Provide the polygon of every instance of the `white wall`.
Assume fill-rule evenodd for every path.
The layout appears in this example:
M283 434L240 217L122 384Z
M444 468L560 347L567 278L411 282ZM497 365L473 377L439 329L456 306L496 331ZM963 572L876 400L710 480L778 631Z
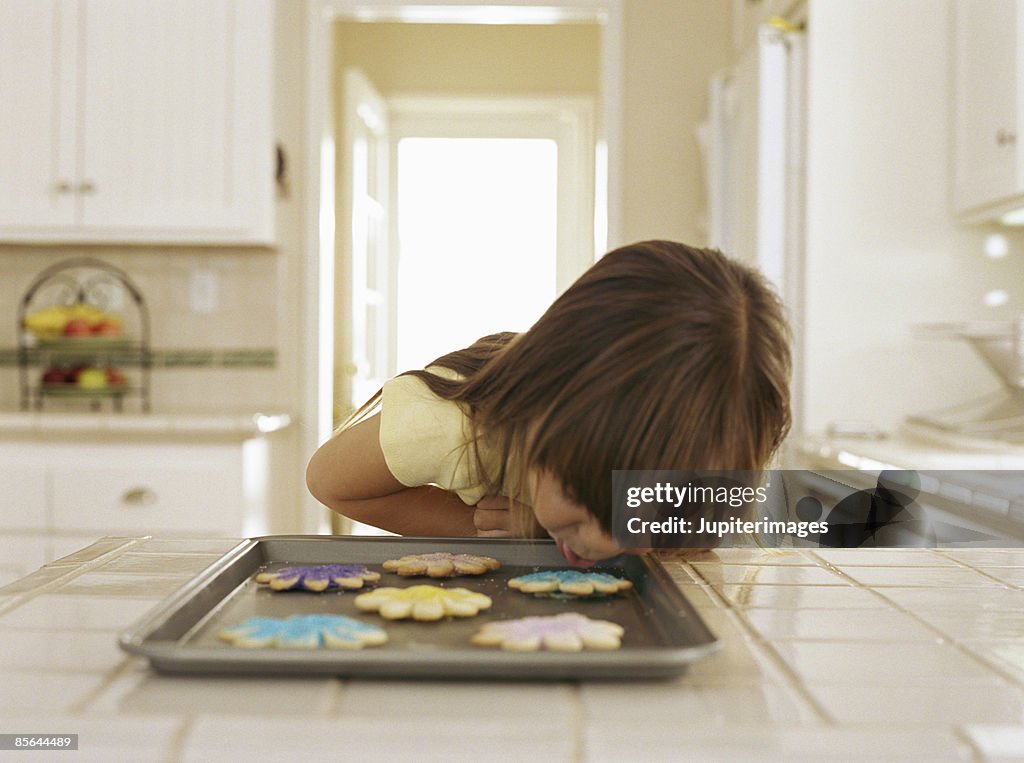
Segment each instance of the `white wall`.
M622 234L621 240L609 242L610 246L651 238L668 238L695 245L705 245L707 233L703 222L706 206L702 166L695 128L707 116L709 77L729 64L733 56L731 3L722 0L624 0L624 9Z
M810 0L809 37L805 347L805 427L813 432L836 420L863 420L892 428L906 415L962 401L999 385L965 345L914 339L910 326L918 322L1006 318L1022 309L1024 233L1012 233L1010 256L1001 261L986 260L981 254L985 228L956 225L950 211L951 0L858 0L854 2ZM993 287L1010 291L1011 303L999 311L983 307L980 296Z

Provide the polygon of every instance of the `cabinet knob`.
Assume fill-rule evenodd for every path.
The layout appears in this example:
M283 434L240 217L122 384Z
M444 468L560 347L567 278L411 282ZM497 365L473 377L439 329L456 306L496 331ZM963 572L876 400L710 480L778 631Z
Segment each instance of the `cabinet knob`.
M96 189L94 183L91 181L83 181L78 185L77 190L79 193L88 194L94 193Z
M135 507L149 506L157 503L157 495L152 489L140 486L127 489L122 495L121 500L124 505Z
M996 131L996 143L1000 146L1012 145L1016 143L1016 132L1012 130L1002 129L1002 128Z
M72 187L70 183L66 181L59 181L54 184L54 190L58 193L62 194L66 193L70 193L72 191Z

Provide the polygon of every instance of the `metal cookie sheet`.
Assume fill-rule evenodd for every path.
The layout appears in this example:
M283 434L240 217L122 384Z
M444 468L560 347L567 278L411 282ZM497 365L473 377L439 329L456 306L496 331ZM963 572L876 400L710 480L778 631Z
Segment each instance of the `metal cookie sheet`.
M444 679L657 679L681 675L690 663L717 650L720 644L656 559L642 556L622 556L594 568L624 575L635 587L611 598L571 600L528 596L507 587L507 579L530 572L568 567L552 541L446 538L303 536L266 536L243 541L157 607L118 639L122 650L147 657L156 670L167 673L328 675ZM492 598L493 606L475 617L430 623L386 620L373 613L358 612L353 603L358 592L331 591L319 594L301 591L273 592L255 583L254 574L264 568L321 563L361 563L383 574L377 585L403 587L426 582L481 591ZM243 650L218 640L217 631L256 615L274 617L312 613L348 615L384 628L390 637L386 645L358 650L260 648ZM471 645L470 638L485 622L537 615L552 615L572 610L596 619L611 620L626 628L620 650L611 651L517 653ZM406 578L382 570L382 561L405 555L438 551L483 554L500 560L502 568L482 576L462 576L448 579Z

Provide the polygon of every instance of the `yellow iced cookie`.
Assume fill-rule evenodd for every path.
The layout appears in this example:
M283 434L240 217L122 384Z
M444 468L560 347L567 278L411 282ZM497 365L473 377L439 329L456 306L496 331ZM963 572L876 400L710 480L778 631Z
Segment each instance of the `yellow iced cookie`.
M500 562L490 557L472 554L454 554L447 551L430 553L407 555L397 559L384 561L383 566L385 570L392 571L402 576L417 576L424 575L435 578L450 577L461 575L479 575L500 568Z
M448 589L433 585L418 585L406 588L383 587L357 596L353 602L360 611L373 611L388 619L413 619L423 621L437 621L446 616L470 617L491 606L492 602L488 596L462 588Z
M507 651L537 651L542 649L555 651L612 650L620 648L624 629L616 623L602 620L595 620L577 613L565 613L552 616L538 616L486 623L472 638L472 643L481 646L498 646Z

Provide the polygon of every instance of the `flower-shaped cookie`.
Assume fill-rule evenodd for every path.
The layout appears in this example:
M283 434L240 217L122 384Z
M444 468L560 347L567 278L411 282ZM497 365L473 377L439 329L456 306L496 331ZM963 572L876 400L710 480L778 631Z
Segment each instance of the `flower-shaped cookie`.
M325 564L317 565L287 567L272 571L260 572L256 577L257 583L268 584L271 589L276 591L302 589L318 592L331 588L355 589L362 588L365 582L372 582L380 579L380 573L368 570L364 565L352 564Z
M410 617L422 621L437 621L448 615L459 617L470 617L491 606L492 602L488 596L462 588L445 588L433 585L418 585L405 588L383 587L357 596L353 602L360 611L375 611L387 619L405 619Z
M536 616L504 621L491 622L484 625L471 639L472 643L482 646L498 646L507 651L537 651L543 649L555 651L579 651L583 649L612 650L619 649L624 629L616 623L602 620L595 620L578 613L565 613L552 616Z
M402 576L417 576L424 575L434 578L451 577L459 575L479 575L500 568L500 562L490 557L472 554L452 554L450 551L409 555L393 560L388 560L383 563L384 570L393 571Z
M383 644L388 640L386 632L380 628L342 615L314 615L295 615L285 618L251 617L237 625L223 629L218 634L218 638L235 646L246 648L272 647L314 649L321 648L344 649L356 649Z
M614 594L632 587L632 582L606 573L592 572L582 572L575 570L552 570L533 573L513 578L508 581L509 587L525 593L542 594L552 594L557 592L579 596L594 596Z

